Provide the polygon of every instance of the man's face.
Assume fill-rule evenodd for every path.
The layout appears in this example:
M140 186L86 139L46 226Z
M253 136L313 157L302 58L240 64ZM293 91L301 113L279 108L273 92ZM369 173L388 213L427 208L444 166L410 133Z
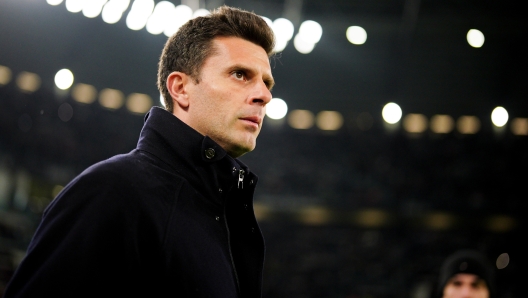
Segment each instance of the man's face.
M272 75L268 56L263 48L253 43L240 38L232 37L220 37L213 40L214 53L205 60L200 72L200 82L196 85L193 79L186 87L189 98L188 116L188 124L200 133L213 139L233 157L238 157L254 149L256 145L256 139L261 129L265 113L265 106L271 99L271 89L274 83Z
M480 279L477 275L471 274L459 273L450 278L444 288L444 292L443 298L489 298L489 291L487 286L484 280Z

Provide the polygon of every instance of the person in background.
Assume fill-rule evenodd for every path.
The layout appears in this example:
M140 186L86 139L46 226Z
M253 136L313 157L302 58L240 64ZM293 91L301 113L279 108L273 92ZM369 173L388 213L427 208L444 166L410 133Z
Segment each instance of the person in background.
M238 157L253 150L263 122L266 104L271 100L271 89L274 84L270 66L275 35L263 18L254 13L223 5L207 16L191 19L166 41L159 63L158 87L164 98L165 109L155 106L147 113L136 149L128 153L115 156L91 166L72 180L48 206L24 258L7 286L4 297L184 297L240 298L261 297L265 248L264 241L253 211L253 196L258 177Z
M494 268L489 262L485 255L476 250L463 249L455 252L447 257L444 261L440 269L438 277L438 281L434 298L495 298L496 293L494 275Z

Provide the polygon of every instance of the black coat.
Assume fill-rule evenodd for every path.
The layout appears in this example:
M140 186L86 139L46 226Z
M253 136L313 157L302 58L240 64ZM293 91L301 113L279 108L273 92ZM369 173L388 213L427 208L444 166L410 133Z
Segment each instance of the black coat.
M253 212L253 193L258 178L241 162L227 155L225 151L211 139L200 134L163 109L154 106L147 115L136 149L127 154L119 155L91 166L69 183L47 208L27 252L7 287L4 297L158 297L162 296L181 297L261 297L262 273L264 258L264 241Z

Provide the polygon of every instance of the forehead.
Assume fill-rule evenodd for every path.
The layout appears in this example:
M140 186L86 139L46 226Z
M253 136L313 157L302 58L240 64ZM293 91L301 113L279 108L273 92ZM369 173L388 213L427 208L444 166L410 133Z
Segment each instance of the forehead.
M262 71L267 71L271 73L269 58L264 49L260 46L254 43L238 37L217 37L212 40L213 50L211 56L205 60L207 64L207 60L219 60L228 64L231 63L251 63L248 66L263 68Z
M478 275L466 273L458 273L451 277L451 280L454 281L458 281L472 283L480 281L481 279Z

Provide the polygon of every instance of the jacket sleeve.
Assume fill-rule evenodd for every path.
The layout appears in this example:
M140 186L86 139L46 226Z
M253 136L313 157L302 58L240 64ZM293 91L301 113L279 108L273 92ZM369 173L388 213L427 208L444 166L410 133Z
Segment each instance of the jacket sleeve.
M147 261L140 258L140 251L150 249L149 243L156 243L158 236L148 231L156 231L148 226L153 224L144 218L136 198L131 192L133 180L118 178L126 176L115 172L92 167L72 181L50 204L45 211L41 222L30 244L26 255L7 286L4 297L91 297L104 295L108 296L113 291L122 295L126 292L125 285L134 284L135 277L140 284L140 263ZM156 251L150 251L148 255L156 255Z

